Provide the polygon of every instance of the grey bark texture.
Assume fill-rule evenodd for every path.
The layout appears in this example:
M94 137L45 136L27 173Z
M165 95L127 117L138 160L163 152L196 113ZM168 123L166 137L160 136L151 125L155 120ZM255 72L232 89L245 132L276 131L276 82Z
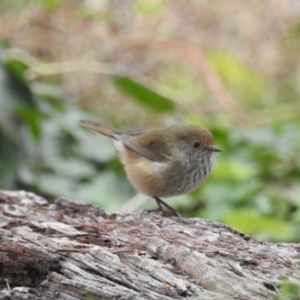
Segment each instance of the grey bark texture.
M54 204L50 204L44 199L34 194L22 191L0 191L0 229L1 233L0 246L0 299L68 299L191 299L218 300L241 299L280 299L280 285L283 278L300 287L299 275L300 245L296 244L260 242L252 239L224 225L212 221L196 218L164 217L155 213L125 214L107 214L97 207L62 198L57 199Z

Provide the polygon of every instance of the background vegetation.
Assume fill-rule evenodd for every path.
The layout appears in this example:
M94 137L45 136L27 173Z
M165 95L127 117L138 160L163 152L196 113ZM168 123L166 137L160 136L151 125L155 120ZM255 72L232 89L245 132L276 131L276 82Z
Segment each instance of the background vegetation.
M191 194L167 200L170 205L177 207L184 216L204 217L223 222L256 238L277 241L300 241L300 183L300 101L300 2L289 0L244 1L232 0L227 1L113 0L2 0L0 6L0 189L24 189L42 194L49 199L62 196L89 202L109 211L116 210L136 193L127 181L110 140L79 127L79 119L97 120L118 128L152 128L180 122L199 125L209 129L215 137L216 143L224 151L219 154L211 176L200 188Z

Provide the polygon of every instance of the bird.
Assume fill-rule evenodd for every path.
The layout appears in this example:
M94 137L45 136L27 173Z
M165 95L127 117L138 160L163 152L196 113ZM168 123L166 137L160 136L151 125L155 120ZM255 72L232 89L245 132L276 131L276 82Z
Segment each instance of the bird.
M180 216L176 210L159 198L170 197L185 194L194 190L200 186L210 172L214 163L214 153L222 150L215 146L212 134L206 129L193 125L177 124L165 127L147 130L131 131L121 130L117 130L105 125L96 122L85 120L79 120L84 127L111 138L116 148L119 152L121 161L124 165L125 171L129 180L136 190L155 199L158 207L155 211L165 212L164 207L168 209L170 213L176 216Z

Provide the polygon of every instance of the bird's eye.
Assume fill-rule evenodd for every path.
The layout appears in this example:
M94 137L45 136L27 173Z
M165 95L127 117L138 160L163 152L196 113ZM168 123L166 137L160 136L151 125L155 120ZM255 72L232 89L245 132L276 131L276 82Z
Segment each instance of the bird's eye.
M198 141L194 141L193 140L192 145L194 148L199 148L200 144Z

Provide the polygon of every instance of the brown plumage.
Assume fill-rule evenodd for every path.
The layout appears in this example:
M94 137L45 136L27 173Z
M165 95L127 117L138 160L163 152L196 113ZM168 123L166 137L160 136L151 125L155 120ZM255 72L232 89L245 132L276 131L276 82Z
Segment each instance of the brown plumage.
M197 126L187 125L174 125L167 127L157 129L141 131L121 131L90 121L81 121L82 125L90 129L112 138L116 147L120 152L120 156L129 180L136 189L145 194L153 197L161 210L163 204L174 213L177 212L158 197L168 197L183 194L192 191L200 185L209 173L213 164L214 158L213 153L222 151L215 147L212 135L206 130Z

